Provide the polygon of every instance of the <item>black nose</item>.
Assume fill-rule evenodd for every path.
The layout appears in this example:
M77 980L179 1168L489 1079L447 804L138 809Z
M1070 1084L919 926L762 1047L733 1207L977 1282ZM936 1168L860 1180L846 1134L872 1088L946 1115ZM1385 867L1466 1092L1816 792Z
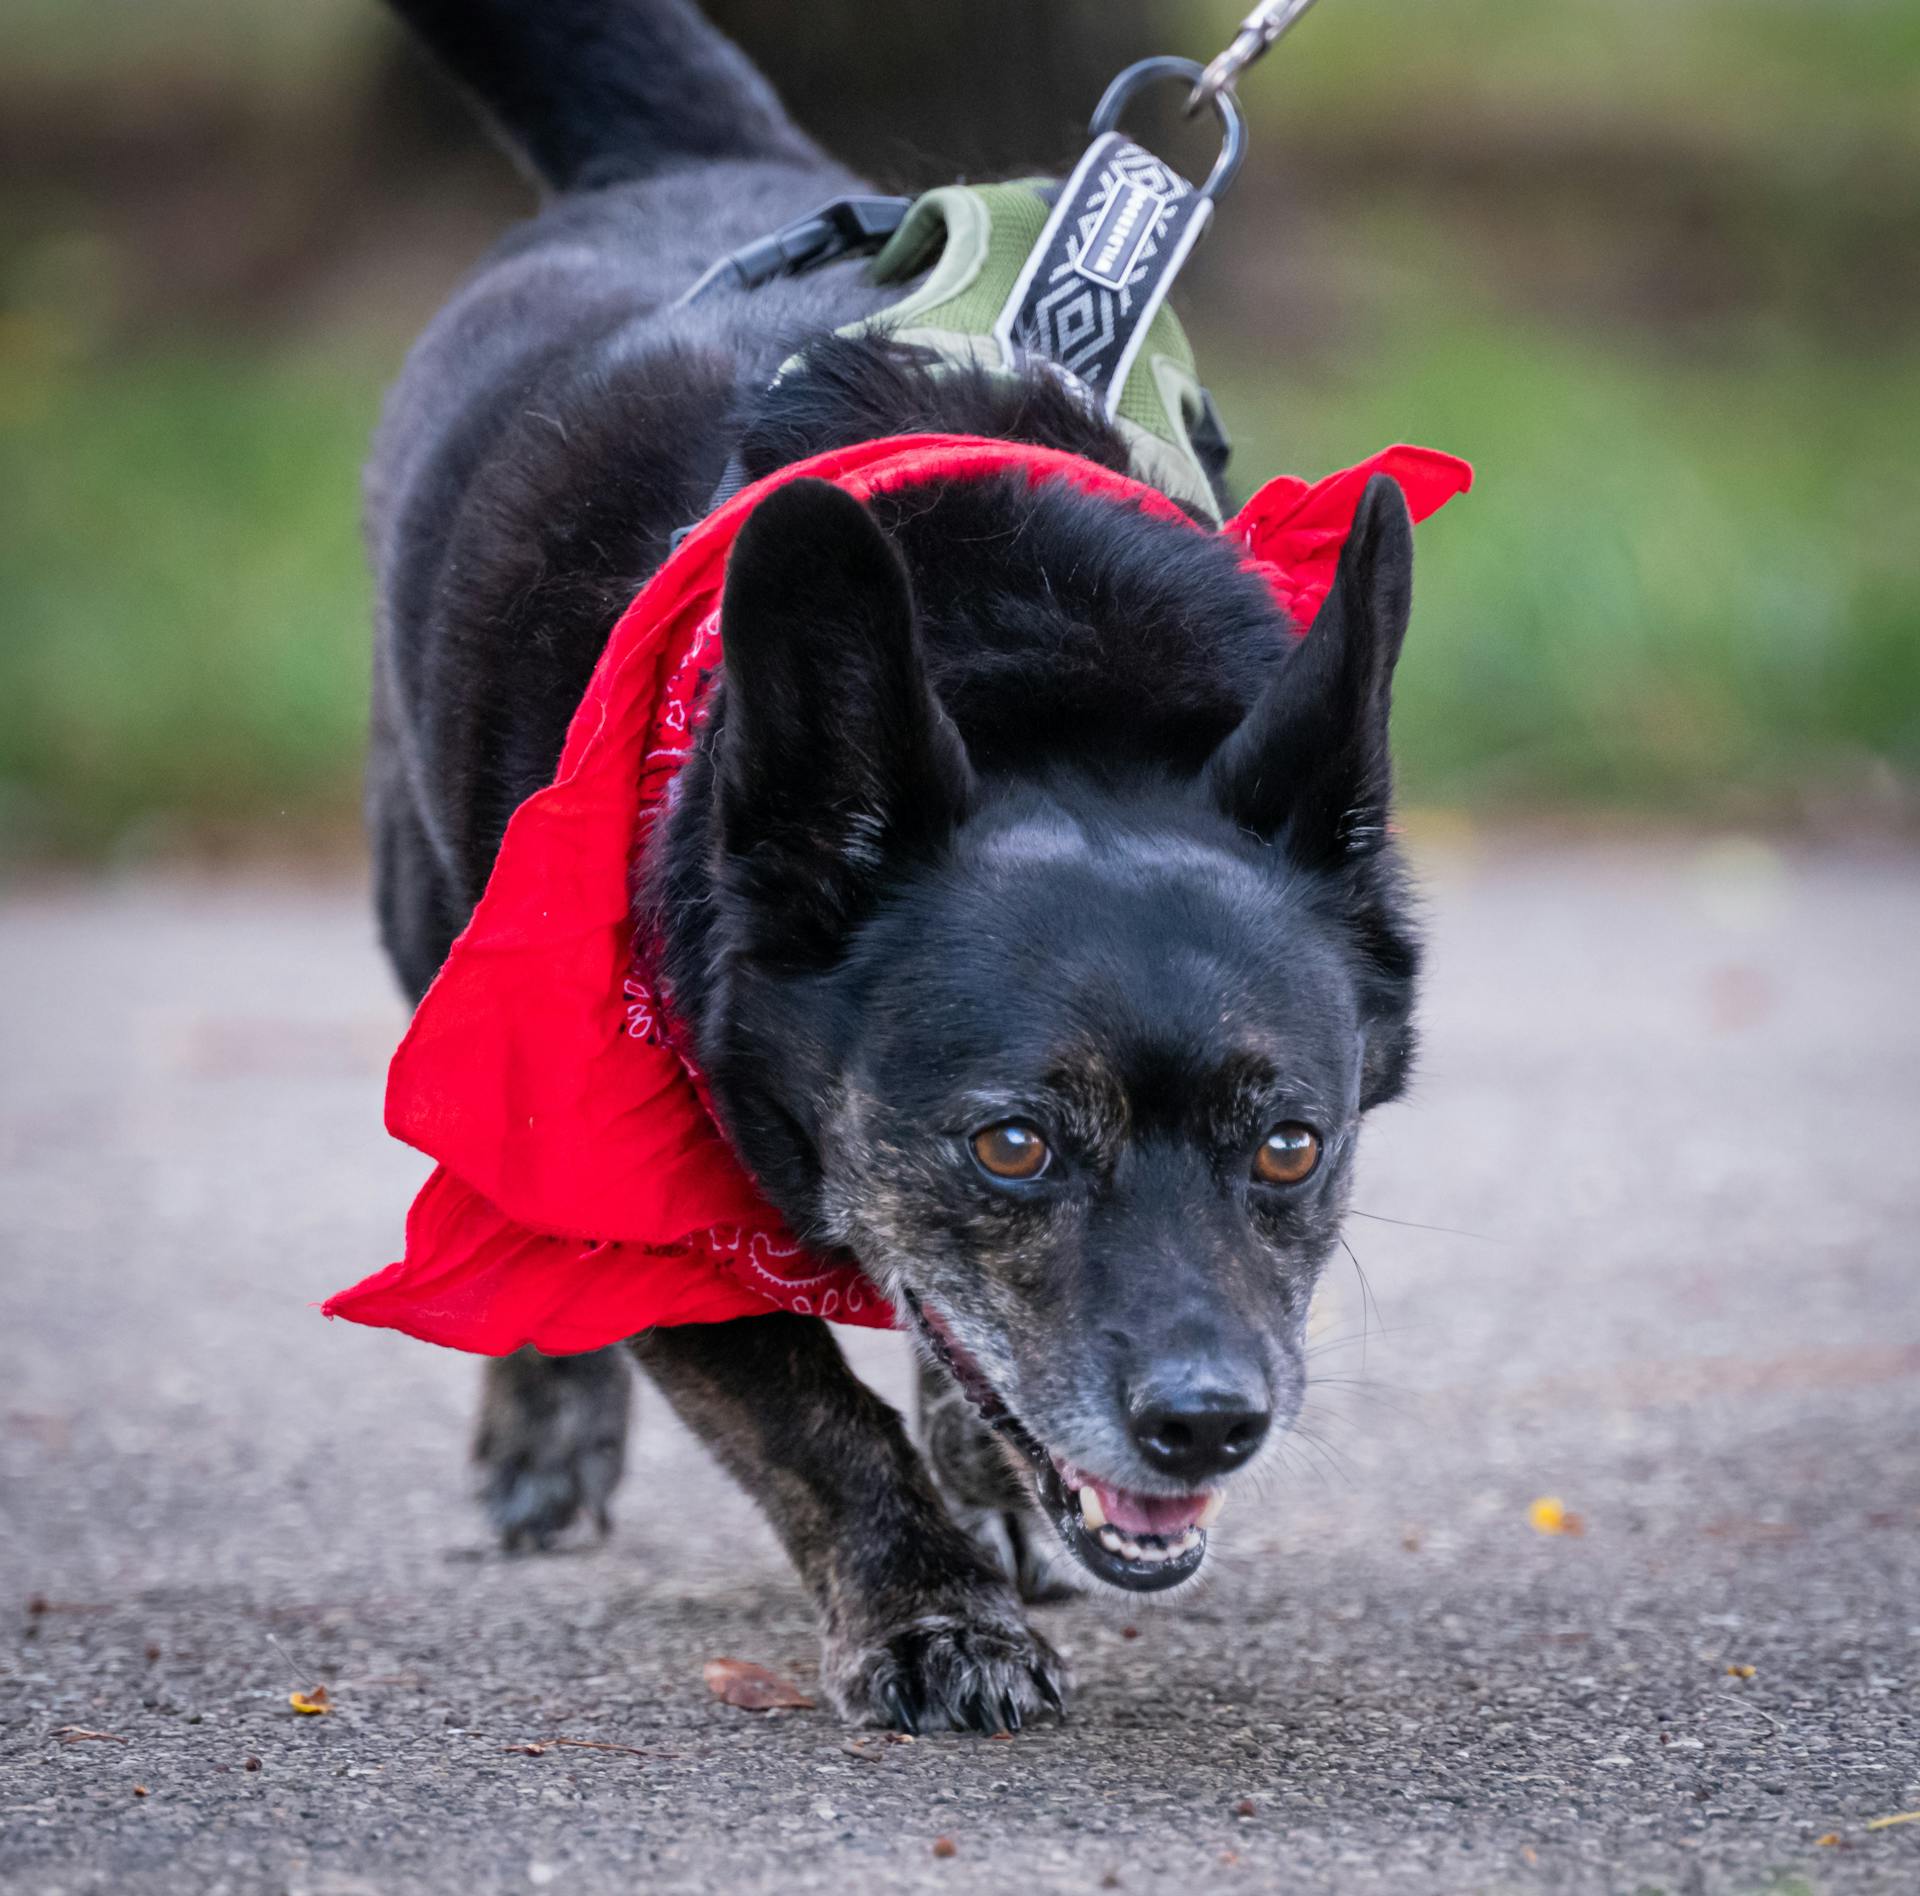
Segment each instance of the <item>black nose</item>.
M1198 1485L1241 1465L1255 1453L1269 1430L1273 1414L1265 1402L1225 1382L1195 1381L1148 1393L1132 1410L1131 1430L1137 1447L1147 1463L1164 1474Z

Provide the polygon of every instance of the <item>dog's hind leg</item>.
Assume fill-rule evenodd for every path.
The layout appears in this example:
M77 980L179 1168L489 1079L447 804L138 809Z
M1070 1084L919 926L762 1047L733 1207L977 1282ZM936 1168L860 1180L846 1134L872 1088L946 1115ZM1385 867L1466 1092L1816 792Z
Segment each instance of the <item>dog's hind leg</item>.
M761 1505L819 1606L823 1628L822 1683L839 1711L853 1722L907 1729L1009 1730L1060 1708L1067 1681L1062 1661L1028 1625L1011 1589L952 1521L898 1415L853 1374L821 1320L778 1314L647 1332L633 1341L633 1351L681 1416Z
M630 1416L632 1373L618 1348L569 1357L545 1357L528 1349L487 1363L473 1455L481 1470L481 1499L507 1551L546 1549L576 1520L584 1517L603 1538L610 1527L609 1500L623 1470Z
M473 1455L480 1469L479 1498L507 1550L547 1549L573 1522L584 1516L603 1537L609 1528L609 1500L622 1472L630 1421L632 1376L620 1349L549 1359L529 1349L485 1364ZM367 800L374 859L376 899L384 944L403 989L416 1005L447 955L466 913L407 793L391 723L381 715L378 696Z
M920 1436L933 1476L956 1521L1014 1583L1024 1601L1042 1603L1066 1598L1080 1591L1071 1564L1034 1505L1030 1483L1013 1466L960 1388L938 1367L921 1360L915 1394Z

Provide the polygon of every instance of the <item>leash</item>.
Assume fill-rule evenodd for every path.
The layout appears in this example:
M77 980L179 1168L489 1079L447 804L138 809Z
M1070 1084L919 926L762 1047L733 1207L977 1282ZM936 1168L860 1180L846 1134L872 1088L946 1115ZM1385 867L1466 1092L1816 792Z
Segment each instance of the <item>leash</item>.
M1216 526L1221 521L1214 483L1230 456L1231 442L1166 298L1245 158L1248 137L1234 82L1305 14L1315 0L1264 0L1210 66L1172 55L1141 60L1115 76L1091 116L1089 146L1065 181L942 187L917 198L845 195L716 260L677 301L683 307L808 273L851 256L871 255L875 282L917 283L898 302L841 333L884 332L919 350L933 369L1017 376L1038 369L1061 382L1124 436L1142 478ZM1169 80L1186 85L1188 115L1210 105L1221 127L1218 157L1200 186L1119 129L1128 107L1145 89ZM743 489L748 475L736 447L705 510L713 512ZM774 381L804 366L797 357L782 367ZM691 522L673 535L673 548L692 530Z

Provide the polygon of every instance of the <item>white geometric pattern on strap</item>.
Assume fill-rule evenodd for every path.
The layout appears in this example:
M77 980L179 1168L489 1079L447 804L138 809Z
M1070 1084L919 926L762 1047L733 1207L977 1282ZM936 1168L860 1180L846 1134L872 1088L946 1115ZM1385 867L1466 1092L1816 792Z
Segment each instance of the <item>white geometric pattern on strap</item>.
M1023 351L1050 360L1085 385L1108 416L1113 415L1144 336L1187 255L1209 221L1212 203L1162 161L1116 132L1095 141L1063 186L1050 218L1025 264L993 331L1005 355Z

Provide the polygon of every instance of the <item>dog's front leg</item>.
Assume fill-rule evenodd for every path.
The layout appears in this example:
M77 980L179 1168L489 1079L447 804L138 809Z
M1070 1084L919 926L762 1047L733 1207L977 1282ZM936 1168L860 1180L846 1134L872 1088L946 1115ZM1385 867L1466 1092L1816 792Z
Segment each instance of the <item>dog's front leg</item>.
M634 1339L633 1351L679 1413L763 1508L820 1606L823 1628L822 1682L839 1711L852 1722L906 1729L1006 1730L1061 1706L1067 1677L1061 1659L1030 1629L1010 1588L949 1517L897 1414L854 1376L821 1320L774 1313L763 1317L653 1331Z
M957 1523L1014 1584L1021 1598L1032 1604L1069 1598L1080 1590L1060 1543L1035 1508L1031 1480L1021 1478L965 1394L946 1372L922 1360L918 1370L917 1405L920 1437L933 1479Z

